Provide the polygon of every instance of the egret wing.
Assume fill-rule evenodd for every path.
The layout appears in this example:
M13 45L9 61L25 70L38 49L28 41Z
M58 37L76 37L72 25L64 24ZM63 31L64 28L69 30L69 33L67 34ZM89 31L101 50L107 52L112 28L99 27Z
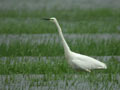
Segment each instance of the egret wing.
M88 56L75 53L72 54L75 56L73 60L76 60L73 62L77 62L78 63L76 64L81 63L82 65L82 66L86 67L90 69L100 69L107 68L105 64L101 62L100 61ZM77 60L78 60L79 61L77 61ZM85 65L86 65L87 66L85 66Z
M83 62L85 61L77 60L72 60L73 66L75 69L81 69L87 71L89 71L90 73L91 65L90 64Z

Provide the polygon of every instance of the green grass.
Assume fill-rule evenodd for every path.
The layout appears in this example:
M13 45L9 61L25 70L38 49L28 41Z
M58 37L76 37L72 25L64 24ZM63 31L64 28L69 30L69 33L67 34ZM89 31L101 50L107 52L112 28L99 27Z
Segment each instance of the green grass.
M40 59L36 61L37 60L32 61L26 60L24 58L20 61L17 61L13 59L9 59L5 61L1 60L0 61L0 74L4 74L2 75L7 74L40 74L53 75L53 74L57 75L68 74L81 73L86 74L86 72L75 72L74 69L73 71L71 67L69 67L66 61L66 60L59 58L48 59L48 58L45 60ZM96 70L89 74L94 75L96 73L104 73L109 74L107 73L111 74L115 74L120 72L120 70L119 65L120 67L119 61L118 61L114 58L109 59L111 60L104 62L107 64L108 68L107 70Z
M50 59L46 60L48 61L40 60L35 61L35 59L32 63L32 61L28 61L23 59L21 62L19 62L15 60L6 60L5 63L3 64L2 62L5 62L3 61L0 60L0 67L2 70L1 69L0 74L21 74L19 73L24 74L56 74L65 73L69 72L69 69L66 62L64 61L66 60L53 60L55 59L49 60ZM12 64L10 63L13 62Z
M7 45L3 43L0 46L0 56L63 56L64 51L61 42L59 43L51 43L49 42L45 44L44 43L40 44L31 44L30 41L25 43L17 41L18 42L11 43L8 45ZM72 41L68 41L69 47L70 45L71 50L82 54L96 56L102 56L106 55L104 56L116 55L120 55L120 51L119 47L120 45L119 40L104 40L97 42L91 39L92 40L87 40L83 39L81 40L77 39L75 44L73 43L72 45Z
M108 67L108 69L104 70L95 70L90 73L84 72L77 72L70 68L67 63L66 60L60 58L48 59L47 57L46 61L42 59L32 61L26 60L24 58L20 61L16 61L16 59L12 59L12 56L11 58L4 61L5 60L0 60L0 74L4 76L1 76L2 85L10 85L14 83L14 84L21 83L21 80L23 80L22 84L23 83L25 83L25 81L29 82L29 88L36 87L48 86L47 87L53 86L56 88L59 86L59 82L64 81L64 85L67 87L72 86L74 87L79 86L79 85L79 84L83 84L87 85L87 87L92 88L90 89L96 88L96 89L100 87L108 89L111 84L112 83L111 89L116 88L119 86L119 78L118 80L120 69L120 65L119 61L116 60L118 59L112 58L109 61L105 61ZM84 89L85 87L80 85L80 86ZM115 87L113 87L113 83L115 85ZM22 87L17 87L20 88ZM22 74L22 78L21 76ZM76 83L80 83L78 84ZM25 85L27 85L26 83ZM64 86L63 88L65 88ZM50 83L51 82L53 83Z
M24 80L21 85L22 85L22 88L25 88L26 87L30 89L31 87L33 90L33 87L39 89L37 88L41 89L43 87L49 88L49 90L56 90L56 88L62 89L71 88L71 87L78 90L81 88L86 90L87 89L89 88L93 90L93 89L97 89L99 88L101 89L112 90L116 88L119 88L119 80L117 78L117 74L108 74L110 75L99 73L101 74L97 73L95 75L95 73L91 75L86 73L82 74L80 74L76 77L72 75L63 75L65 76L58 75L61 77L57 77L58 78L60 79L56 80L56 77L56 75L51 75L49 78L45 75L41 77L38 75L13 75L15 74L11 75L7 76L8 75L4 76L5 82L2 84L6 85L10 85L8 87L9 89L12 82L12 84L15 83L21 83L21 81L22 80ZM62 80L64 80L64 83L62 87L59 87L59 84L60 86ZM19 88L21 88L21 86L17 86L17 90ZM29 84L25 83L28 82L29 82ZM18 78L20 79L22 79L20 80L18 80ZM14 88L16 89L14 86L12 89ZM52 88L53 86L54 88L54 89ZM112 86L111 84L112 82ZM78 86L80 87L77 87Z
M78 10L53 10L49 11L45 10L41 11L27 11L21 10L23 11L8 10L2 11L4 10L0 10L0 34L17 34L28 33L26 34L33 33L31 34L38 33L57 33L56 28L56 26L50 22L45 21L41 20L41 18L46 17L56 17L59 21L61 25L62 29L63 27L63 32L70 33L120 33L120 29L119 31L118 28L120 25L120 11L116 10L103 9L93 10L82 10L76 9Z
M52 9L49 11L50 10L46 10L42 9L44 10L36 10L32 11L26 10L0 10L1 11L0 16L1 17L3 18L8 17L15 17L13 18L19 17L17 18L22 17L22 18L31 17L38 17L36 18L45 17L49 17L54 16L60 18L64 20L64 19L69 20L78 20L85 19L83 18L84 16L86 20L87 19L90 19L88 20L92 19L96 20L97 18L100 19L107 19L108 17L112 17L116 18L119 17L120 13L119 10L103 9L97 9L91 10L93 9L84 10L80 9L72 10L74 9L68 10L58 10Z
M68 89L69 85L71 89L71 86L75 87L74 90L79 90L82 86L82 90L88 88L92 90L97 90L98 88L107 90L111 90L116 89L119 87L119 78L118 80L120 69L120 64L118 60L112 57L109 61L105 61L103 62L107 64L108 68L109 69L103 70L95 70L90 73L84 72L77 72L72 69L67 63L65 59L60 57L58 58L48 58L44 60L40 57L43 56L47 57L52 56L54 57L59 56L64 56L64 51L61 42L56 43L56 41L52 43L51 42L46 40L47 44L43 43L40 44L36 43L31 43L31 41L25 42L18 41L12 42L11 43L7 45L6 43L0 43L0 57L7 57L9 58L4 60L0 59L0 80L1 86L5 86L2 88L5 89L7 85L9 89L9 87L15 85L20 85L21 81L24 79L29 85L28 84L29 89L35 87L39 88L43 86L47 86L50 90L54 90L49 88L53 87L58 89L59 89L59 81L63 80L65 86L64 90ZM106 33L112 34L115 33L120 33L120 11L118 10L103 9L87 10L76 9L62 10L58 10L52 9L54 10L40 10L42 11L35 10L31 11L27 10L0 10L0 33L1 35L6 34L31 34L56 33L58 34L56 27L53 23L41 20L41 18L46 17L56 17L59 21L64 33L66 33L71 34L69 33L80 34L86 33L90 34L99 33L103 34ZM72 40L67 40L69 46L70 46L71 50L76 52L90 56L115 56L120 55L120 40L116 39L107 40L103 40L97 41L97 38L95 36L96 41L91 39L86 38L84 39L76 39L75 43L74 44ZM21 61L17 59L11 59L18 56L22 57L27 56L36 56L41 58L38 60L25 60L23 57ZM23 85L24 86L27 87L27 84L23 84L20 88L24 89ZM19 74L20 74L24 75L22 79L19 78ZM43 75L43 77L38 79L37 75ZM16 90L19 88L18 86L14 88ZM35 75L35 77L31 77L31 75ZM88 87L86 86L88 83ZM75 76L76 74L77 78ZM11 76L6 76L9 75Z

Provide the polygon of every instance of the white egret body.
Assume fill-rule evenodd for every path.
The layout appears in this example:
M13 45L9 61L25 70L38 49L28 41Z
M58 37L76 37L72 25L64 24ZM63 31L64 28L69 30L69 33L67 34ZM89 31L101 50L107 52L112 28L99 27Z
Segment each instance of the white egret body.
M71 51L66 41L65 40L63 35L62 32L61 28L56 18L51 18L49 19L43 19L45 20L49 20L55 23L58 29L59 34L62 40L62 43L64 47L65 55L66 58L69 65L70 64L71 65L73 69L80 70L84 70L88 72L91 72L92 69L107 69L107 67L104 63L97 60L91 57L84 55L76 53Z

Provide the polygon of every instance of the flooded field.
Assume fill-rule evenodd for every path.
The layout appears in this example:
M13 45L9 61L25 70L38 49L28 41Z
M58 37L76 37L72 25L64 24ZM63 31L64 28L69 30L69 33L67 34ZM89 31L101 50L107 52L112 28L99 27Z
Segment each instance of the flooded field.
M47 0L34 0L36 1L32 0L27 0L25 1L21 0L23 1L15 0L10 1L8 0L4 0L4 1L0 1L1 2L0 7L0 8L5 9L21 9L36 10L36 9L40 10L45 8L49 10L54 8L59 9L71 9L71 8L75 9L77 8L88 9L93 8L91 9L102 8L120 8L120 4L119 6L120 1L118 0L113 0L115 1L111 0L90 0L92 1L86 0L74 0L76 1L72 0L62 0L58 1L54 0L49 1Z
M5 35L7 34L3 34L1 35L0 36L0 44L4 43L8 44L19 41L20 42L27 43L25 42L30 42L31 44L35 43L36 44L44 44L42 43L46 44L45 43L47 44L48 42L52 44L56 43L60 43L60 39L58 35L59 34L19 34L21 35L15 34L17 35L13 34L11 34ZM104 34L102 34L96 33L98 34L64 34L64 37L73 44L78 43L74 41L79 40L84 40L88 41L93 40L94 42L98 42L104 40L115 40L119 41L120 39L120 35L118 34L106 34L108 33Z
M0 89L13 90L17 90L15 89L19 90L23 89L28 90L92 90L90 89L95 90L95 89L102 90L100 89L105 90L107 89L112 90L119 90L120 86L119 87L120 81L119 83L120 77L119 79L120 75L118 74L114 75L114 74L109 78L108 77L110 76L106 74L100 74L94 75L94 79L96 80L91 79L93 78L87 74L78 75L74 74L75 75L71 75L67 76L69 75L59 76L63 78L60 80L55 80L56 76L57 75L53 75L49 76L54 80L47 80L45 79L49 78L44 75L39 75L35 74L37 75L3 75L5 76L1 75L0 78ZM109 79L109 82L106 83L105 79L106 80L107 80ZM115 80L118 82L113 82Z
M75 90L81 90L79 89L86 90L96 90L94 89L103 90L119 90L120 86L120 73L119 75L120 69L119 70L120 64L120 56L91 56L107 64L108 68L107 70L97 70L90 72L92 73L82 72L77 72L73 70L68 66L64 57L59 56L51 57L31 57L25 56L27 57L1 57L0 60L0 69L1 67L0 76L0 89L4 90L21 90L19 89L28 90Z
M60 0L59 1L53 0L11 0L13 1L7 0L1 0L0 3L0 90L119 90L120 88L120 27L120 10L119 12L120 4L119 0ZM64 52L58 32L56 26L51 22L44 21L41 19L45 17L56 17L60 24L65 38L72 51L89 56L93 57L97 59L106 64L108 68L105 70L94 70L90 73L84 72L78 72L74 70L68 65L64 56Z

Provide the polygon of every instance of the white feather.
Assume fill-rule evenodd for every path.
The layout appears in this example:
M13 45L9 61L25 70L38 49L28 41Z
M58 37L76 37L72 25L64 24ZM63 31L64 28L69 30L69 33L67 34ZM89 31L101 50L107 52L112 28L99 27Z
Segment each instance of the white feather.
M61 28L56 18L49 18L51 19L47 19L45 20L49 20L55 23L58 29L59 34L62 40L62 43L64 47L65 55L66 58L68 62L72 67L73 68L79 70L84 70L90 72L91 72L92 69L107 69L107 67L104 63L97 60L91 57L84 55L76 53L71 51L66 41L65 40L63 35L62 32Z

